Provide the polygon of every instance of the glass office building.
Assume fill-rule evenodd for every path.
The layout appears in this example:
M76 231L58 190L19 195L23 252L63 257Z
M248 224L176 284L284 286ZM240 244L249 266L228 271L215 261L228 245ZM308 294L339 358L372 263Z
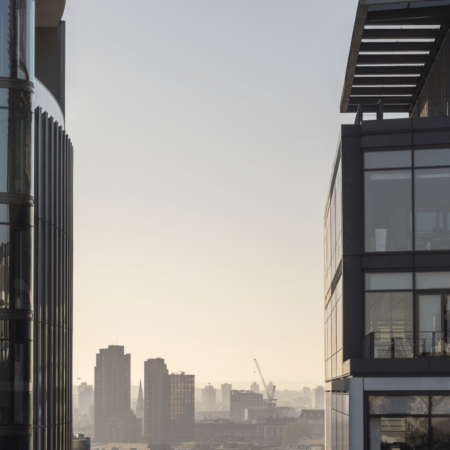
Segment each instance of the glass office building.
M0 448L21 450L36 449L71 449L72 271L72 182L73 150L64 125L65 25L61 21L65 0L0 0Z
M359 0L341 103L341 112L356 112L355 124L342 126L332 173L324 220L324 291L326 406L326 450L437 450L450 448L450 39L450 1L400 1Z

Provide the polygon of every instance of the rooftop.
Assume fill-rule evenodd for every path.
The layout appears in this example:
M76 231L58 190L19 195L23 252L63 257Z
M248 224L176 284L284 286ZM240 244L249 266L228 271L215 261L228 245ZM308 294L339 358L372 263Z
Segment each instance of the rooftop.
M422 90L432 66L450 27L450 0L405 1L383 0L359 0L345 78L341 102L341 112L356 112L360 103L377 105L380 99L384 102L384 111L411 112Z

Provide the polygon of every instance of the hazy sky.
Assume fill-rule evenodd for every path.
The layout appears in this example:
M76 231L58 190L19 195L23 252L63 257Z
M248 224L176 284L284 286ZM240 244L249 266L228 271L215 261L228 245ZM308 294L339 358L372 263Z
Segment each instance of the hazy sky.
M95 356L99 349L118 342L132 355L132 381L143 377L143 360L152 357L163 357L171 370L195 374L197 382L257 379L252 359L256 357L271 380L323 380L323 220L325 199L341 123L353 121L352 115L339 115L339 104L357 1L243 0L68 0L64 18L67 22L67 129L75 146L74 377L93 383Z

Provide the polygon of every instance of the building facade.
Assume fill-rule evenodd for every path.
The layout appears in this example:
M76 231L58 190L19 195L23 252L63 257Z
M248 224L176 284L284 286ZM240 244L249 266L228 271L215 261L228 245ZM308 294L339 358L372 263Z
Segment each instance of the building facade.
M144 367L144 379L145 427L145 442L152 444L168 444L170 441L170 383L168 370L163 358L145 360Z
M230 420L238 422L247 420L245 418L246 410L253 408L261 408L266 405L263 399L263 395L250 391L232 390L230 396Z
M225 383L221 385L221 396L222 408L229 411L230 409L230 397L232 388L232 384Z
M138 394L138 398L136 404L136 417L141 420L142 436L144 437L145 433L144 418L145 414L144 409L145 411L144 399L142 387L142 382L140 382Z
M65 23L61 21L66 1L52 0L0 0L0 264L0 448L25 450L70 449L72 438L72 307L73 215L72 211L73 179L73 147L65 131Z
M449 110L450 78L449 1L429 2L360 0L358 6L341 104L341 112L357 112L354 125L342 125L328 194L324 224L325 250L325 303L326 448L347 450L450 449L450 123ZM403 117L386 117L387 112L403 113ZM373 113L372 120L364 113Z
M79 414L89 414L90 407L94 404L94 390L92 385L88 385L85 381L78 386L78 402Z
M194 437L195 409L195 375L178 374L170 374L169 378L170 382L170 433L171 443L192 441Z
M317 409L324 409L325 403L325 390L323 386L316 386L318 387L314 389L314 408Z
M209 385L204 387L202 390L202 410L205 411L214 411L216 408L216 390L213 386Z
M96 356L94 396L94 430L95 442L104 443L108 442L127 443L140 442L142 437L140 420L135 416L131 409L130 386L130 374L131 354L124 354L124 346L112 345L105 349L101 349Z

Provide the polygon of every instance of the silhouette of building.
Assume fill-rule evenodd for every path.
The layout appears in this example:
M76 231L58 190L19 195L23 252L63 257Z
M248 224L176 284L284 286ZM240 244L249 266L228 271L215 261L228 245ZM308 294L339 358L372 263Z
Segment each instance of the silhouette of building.
M141 428L140 421L131 410L130 403L130 368L131 358L130 354L124 354L124 346L113 345L101 350L96 356L95 376L94 405L94 434L96 442L113 442L132 443L141 441Z
M317 386L314 390L314 408L317 409L324 409L325 401L325 390L323 386Z
M229 411L230 409L230 396L232 388L232 384L225 383L221 385L221 396L222 408Z
M142 386L142 382L140 381L139 389L138 394L138 398L136 404L136 417L141 420L142 437L143 436L144 438L144 432L145 428L144 419L145 412L144 401Z
M88 385L85 381L78 386L78 404L79 414L89 414L90 405L94 404L94 396L93 385Z
M194 436L195 410L195 379L194 375L188 375L182 373L178 374L170 374L170 435L171 443L178 442L189 441L193 440Z
M167 366L162 358L145 360L144 367L144 402L145 442L152 444L168 444L170 441L170 384Z
M251 391L255 393L260 393L260 389L258 384L255 382L253 382L250 388Z
M213 386L209 385L204 387L202 391L202 410L205 411L214 411L216 408L216 390Z
M310 387L303 387L303 397L305 397L311 399L313 398L312 391Z
M261 408L266 405L263 399L263 395L249 391L236 390L232 390L230 397L230 419L237 422L241 421L245 421L245 410L252 408Z

